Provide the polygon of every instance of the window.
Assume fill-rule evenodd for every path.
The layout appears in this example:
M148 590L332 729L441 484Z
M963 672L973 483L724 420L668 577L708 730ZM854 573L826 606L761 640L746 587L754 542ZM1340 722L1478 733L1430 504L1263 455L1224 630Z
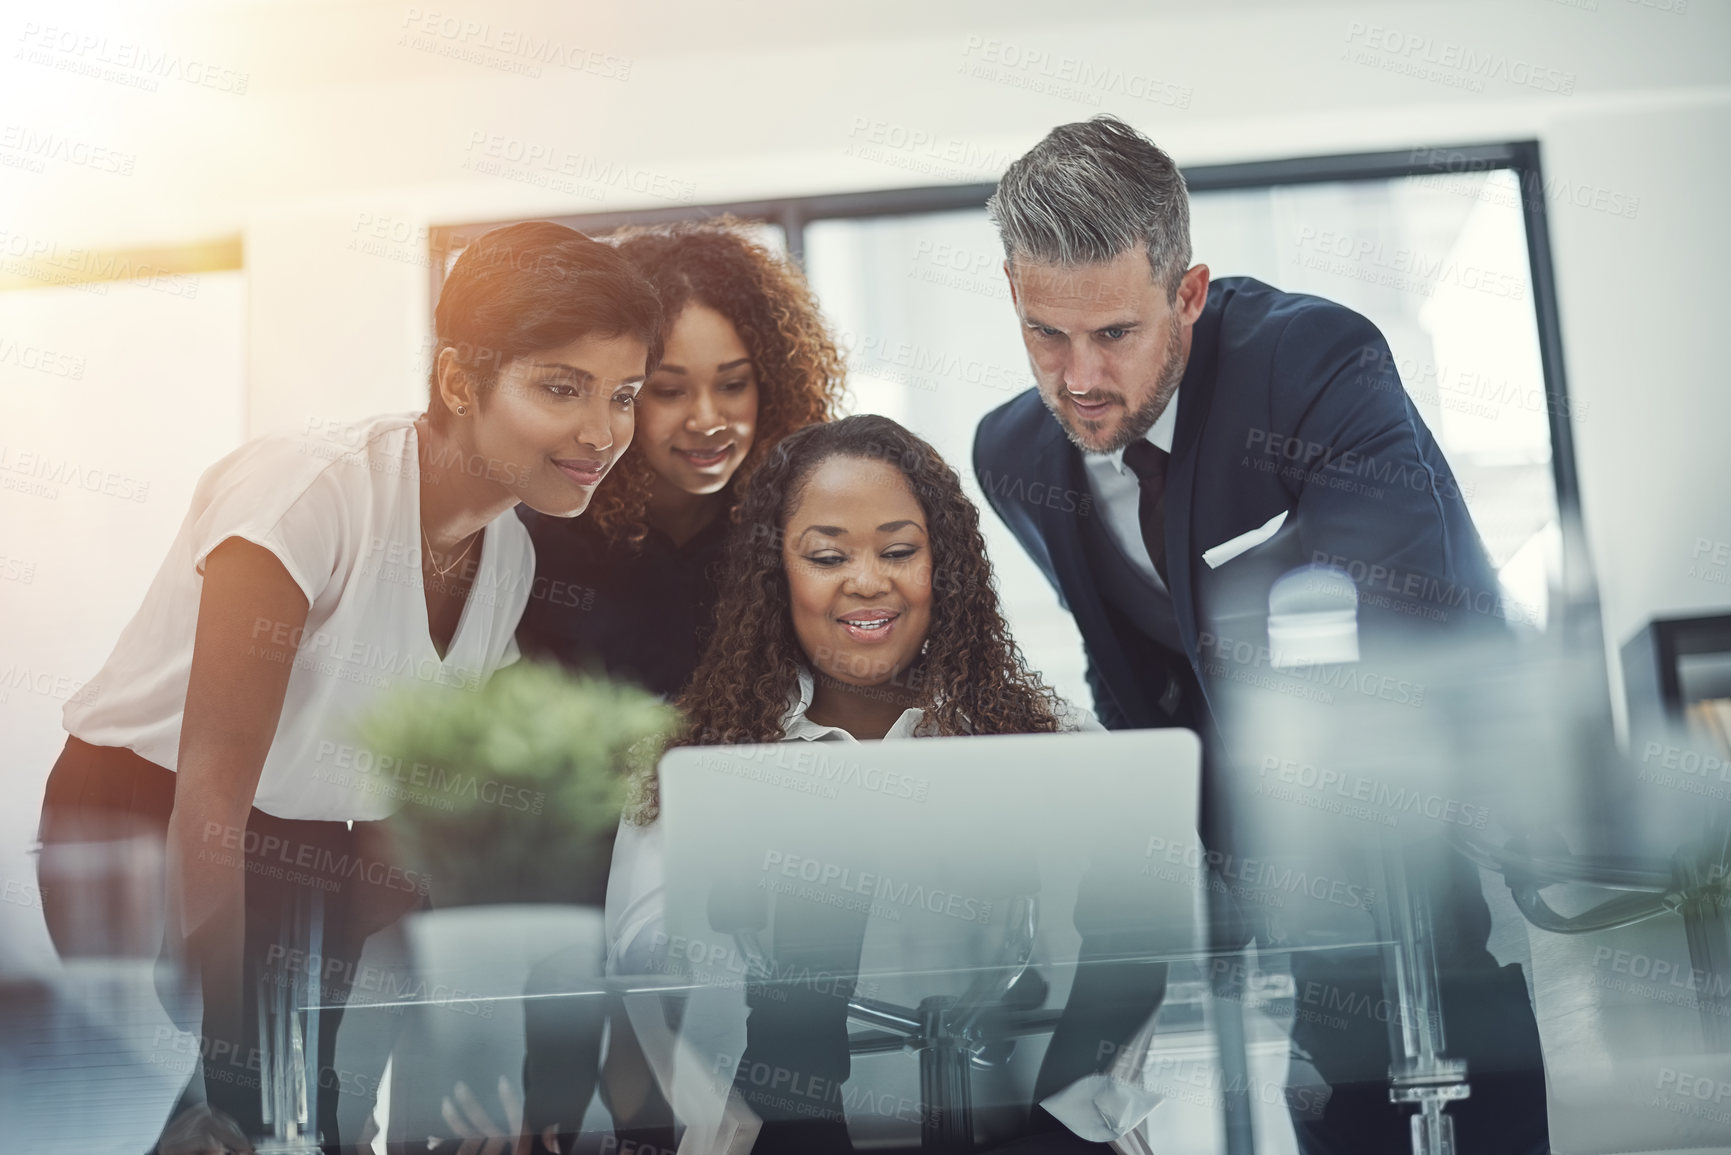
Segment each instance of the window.
M1559 589L1592 589L1592 581L1563 583L1563 558L1586 555L1566 546L1578 504L1537 151L1531 143L1206 167L1190 170L1194 258L1217 277L1247 274L1286 290L1325 296L1365 314L1382 329L1410 399L1451 462L1517 619L1544 630L1573 608L1557 601ZM971 185L571 218L563 222L595 234L626 224L730 213L765 223L804 264L821 304L848 352L853 410L892 416L937 446L979 501L971 466L971 439L980 416L1032 384L1001 269L1002 248L982 208L992 186ZM982 519L1009 624L1031 664L1066 696L1087 703L1079 637L1045 580L988 510Z

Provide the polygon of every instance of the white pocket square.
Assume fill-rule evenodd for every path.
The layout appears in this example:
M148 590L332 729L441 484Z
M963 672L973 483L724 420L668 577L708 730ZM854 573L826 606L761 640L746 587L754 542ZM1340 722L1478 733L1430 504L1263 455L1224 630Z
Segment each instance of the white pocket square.
M1201 558L1212 568L1216 568L1270 539L1280 528L1288 517L1288 511L1283 511L1258 528L1240 535L1204 551Z

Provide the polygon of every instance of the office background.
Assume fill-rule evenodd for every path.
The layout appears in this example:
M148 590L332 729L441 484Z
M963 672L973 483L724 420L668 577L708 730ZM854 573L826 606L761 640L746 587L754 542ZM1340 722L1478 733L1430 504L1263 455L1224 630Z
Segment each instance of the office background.
M1724 207L1731 172L1731 7L1720 0L1240 1L1188 6L1161 0L837 4L402 3L223 0L192 5L7 4L0 21L0 549L0 881L0 954L10 966L51 958L30 893L26 853L64 702L98 666L150 581L202 469L248 437L289 426L420 406L425 393L434 240L441 227L986 183L1053 125L1109 110L1148 133L1188 169L1341 155L1403 154L1428 164L1476 145L1537 142L1572 456L1611 672L1610 706L1621 709L1615 648L1647 619L1731 603L1731 400L1719 354L1731 233ZM1198 195L1196 260L1354 303L1389 329L1397 354L1437 379L1421 409L1484 477L1486 535L1504 543L1505 584L1543 618L1558 555L1549 412L1519 187L1504 173L1447 173L1378 184ZM812 223L802 253L823 302L850 345L856 404L910 420L962 466L974 416L1011 394L1024 372L988 229L967 213ZM1060 686L1079 685L1079 656L1031 569L1000 534L991 542L1021 637Z

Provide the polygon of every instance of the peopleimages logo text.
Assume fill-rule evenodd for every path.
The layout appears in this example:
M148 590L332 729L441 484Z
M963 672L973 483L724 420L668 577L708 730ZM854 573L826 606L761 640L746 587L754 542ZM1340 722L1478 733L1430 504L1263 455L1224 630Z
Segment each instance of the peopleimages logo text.
M928 888L872 871L857 871L841 865L772 849L765 852L761 868L766 873L775 874L820 888L864 897L891 907L916 908L973 922L985 923L990 920L994 903L936 888Z

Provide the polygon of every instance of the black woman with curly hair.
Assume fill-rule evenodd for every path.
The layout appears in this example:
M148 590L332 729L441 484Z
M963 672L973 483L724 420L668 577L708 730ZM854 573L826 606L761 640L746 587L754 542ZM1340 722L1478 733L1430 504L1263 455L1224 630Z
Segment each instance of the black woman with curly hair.
M618 251L655 286L669 321L665 351L640 395L633 450L622 458L583 520L551 518L522 510L537 549L537 581L518 634L524 651L631 680L671 699L691 676L714 602L716 570L731 511L747 479L781 438L798 429L836 417L844 385L844 363L800 271L750 238L735 221L629 231L614 238Z
M715 631L680 702L684 724L671 745L709 745L788 741L853 741L1099 729L1089 714L1060 700L1030 671L1010 636L998 603L977 513L954 471L930 445L886 417L861 415L799 431L778 444L751 479L731 532ZM797 1111L743 1079L726 1104L711 1102L707 1119L682 1106L688 1127L715 1128L714 1150L756 1131L754 1151L850 1151L839 1095L849 1069L845 1012L865 925L864 914L805 904L778 915L777 927L799 925L798 943L780 929L771 947L781 972L827 976L822 986L781 983L773 992L748 987L747 1043L738 1070L764 1062L800 1073L802 1085L828 1088L822 1102L804 1102ZM616 847L608 904L609 955L626 971L667 969L654 950L664 942L657 780L645 767Z
M778 446L745 496L733 536L716 631L681 705L688 726L676 744L727 744L772 741L790 737L790 696L798 695L802 735L810 727L839 728L855 739L939 735L1048 732L1058 729L1058 700L1029 670L1011 639L1000 609L976 509L963 491L958 476L931 446L887 417L861 415L803 432Z

